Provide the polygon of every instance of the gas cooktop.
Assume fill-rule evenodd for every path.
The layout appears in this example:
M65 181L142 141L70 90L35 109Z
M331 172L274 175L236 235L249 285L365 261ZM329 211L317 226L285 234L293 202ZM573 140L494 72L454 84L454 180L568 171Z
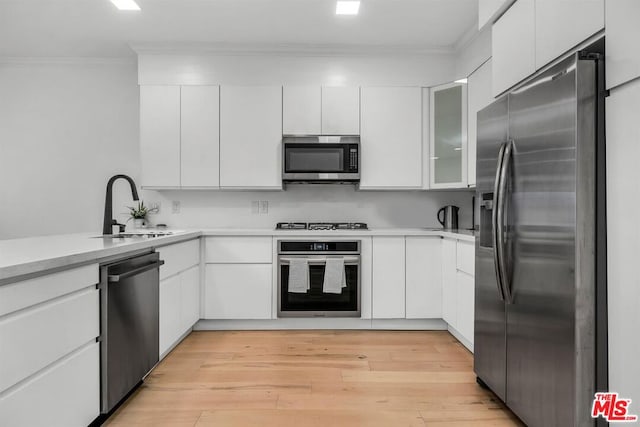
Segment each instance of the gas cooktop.
M281 222L276 224L276 229L281 230L367 230L368 228L366 223L357 222L353 223L349 222L314 222L310 223L300 222Z

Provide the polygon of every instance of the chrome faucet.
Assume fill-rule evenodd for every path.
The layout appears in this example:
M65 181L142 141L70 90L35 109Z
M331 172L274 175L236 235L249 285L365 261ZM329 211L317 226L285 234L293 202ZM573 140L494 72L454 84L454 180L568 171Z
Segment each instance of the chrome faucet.
M112 188L115 181L120 178L126 179L129 183L131 188L133 200L138 202L139 198L134 181L128 175L119 174L110 178L107 184L105 205L103 227L103 235L112 235L112 226L117 224L120 228L120 232L124 232L124 225L119 223L113 218L112 205Z

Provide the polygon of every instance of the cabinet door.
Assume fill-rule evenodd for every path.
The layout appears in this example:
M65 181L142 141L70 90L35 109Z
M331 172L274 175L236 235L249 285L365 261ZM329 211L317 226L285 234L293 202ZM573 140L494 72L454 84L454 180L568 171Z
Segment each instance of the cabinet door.
M467 175L467 84L458 84L454 83L431 88L430 96L430 130L431 134L430 143L430 173L431 177L430 188L457 188L466 187Z
M640 156L640 122L637 115L640 110L640 79L613 90L606 100L606 120L607 168L606 172L607 198L607 267L609 366L609 387L624 396L640 399L640 362L640 335L635 322L630 319L638 319L638 303L640 299L640 289L638 277L638 255L640 251L640 233L634 212L640 212L640 200L637 196L637 163Z
M272 264L209 264L206 268L205 309L205 318L210 319L270 319L272 310Z
M405 318L405 246L404 237L373 237L373 268L372 279L373 283L372 296L373 303L372 312L373 318L379 319L384 318Z
M553 60L604 28L604 0L535 0L535 43L536 51L535 55L536 69L540 68Z
M422 108L421 87L369 87L361 89L361 123L362 165L360 189L411 188L422 188L422 159L421 114Z
M406 247L406 318L442 318L442 269L441 262L442 258L441 237L412 237L408 236L405 241Z
M249 87L233 86L222 86L220 90L220 186L227 188L263 188L278 189L282 188L281 175L282 102L282 87L262 86Z
M517 0L492 27L492 94L496 96L505 91L531 74L535 71L535 11L534 0Z
M456 324L455 329L473 345L474 323L474 277L461 271L457 271L456 276L457 295L456 297L457 301Z
M317 135L321 133L321 86L283 86L283 134L288 135Z
M457 305L456 250L456 241L451 239L443 239L442 244L442 317L448 324L457 329Z
M181 86L181 122L180 126L181 132L181 187L219 187L219 86Z
M467 179L468 186L476 186L476 158L477 136L477 113L482 109L491 103L494 99L491 93L491 83L492 73L491 75L492 60L490 59L468 77L468 125L467 129L468 133L467 170L468 170Z
M180 275L181 297L180 296L181 307L180 311L181 327L181 333L183 333L192 327L200 318L200 266L195 266L179 274Z
M161 281L159 287L159 354L161 355L168 350L173 343L177 340L182 332L181 327L181 287L179 275L175 275Z
M606 73L606 85L608 89L631 80L640 76L640 57L637 52L637 42L640 38L640 26L637 19L640 15L640 0L605 0L606 36L605 41L606 47L605 51Z
M321 133L325 135L360 135L360 91L358 87L322 87L321 114Z
M142 186L149 187L180 187L180 86L140 86L140 141L142 172Z

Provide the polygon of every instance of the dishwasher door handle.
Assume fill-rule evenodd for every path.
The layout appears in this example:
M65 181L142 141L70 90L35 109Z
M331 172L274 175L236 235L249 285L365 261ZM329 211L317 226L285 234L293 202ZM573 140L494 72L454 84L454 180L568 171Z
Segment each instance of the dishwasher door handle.
M120 281L130 277L153 269L158 268L166 262L163 260L158 260L158 261L143 266L138 268L133 269L117 275L108 275L108 283L116 283Z

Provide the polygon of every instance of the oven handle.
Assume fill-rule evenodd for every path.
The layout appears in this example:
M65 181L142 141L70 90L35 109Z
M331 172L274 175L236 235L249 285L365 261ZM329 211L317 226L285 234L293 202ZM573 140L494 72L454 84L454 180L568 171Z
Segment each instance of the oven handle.
M307 259L310 264L325 264L327 260L332 258L330 257L295 257L296 259L300 258ZM350 263L352 264L360 261L360 258L356 256L345 256L344 259L345 264ZM294 257L290 257L288 258L279 258L280 264L288 264ZM339 258L338 256L334 258Z

